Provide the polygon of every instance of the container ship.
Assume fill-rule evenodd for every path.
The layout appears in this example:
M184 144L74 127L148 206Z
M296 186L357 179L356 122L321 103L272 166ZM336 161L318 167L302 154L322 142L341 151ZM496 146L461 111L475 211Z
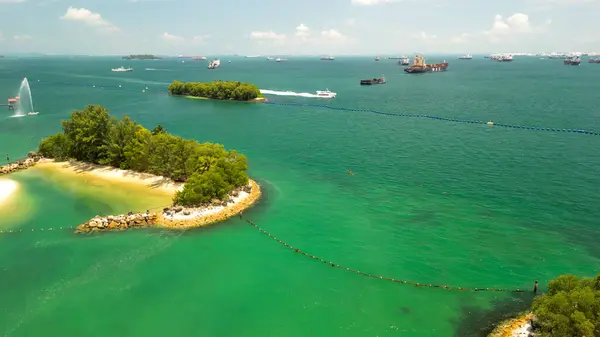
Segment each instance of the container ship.
M382 74L381 78L366 79L360 80L360 84L363 85L370 85L381 84L385 84L386 82L385 78Z
M416 55L412 65L408 67L404 68L404 71L408 73L415 73L438 72L442 72L447 70L448 64L447 62L438 63L434 64L425 64L424 59L421 55Z
M564 65L574 65L572 66L580 65L581 61L582 60L578 57L571 57L573 58L566 59L562 62L564 62Z

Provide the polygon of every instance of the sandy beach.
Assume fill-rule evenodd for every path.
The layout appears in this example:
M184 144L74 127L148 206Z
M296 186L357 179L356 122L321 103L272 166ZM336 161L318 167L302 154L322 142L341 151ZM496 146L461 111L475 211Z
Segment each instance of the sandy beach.
M83 176L88 176L105 180L115 182L145 186L154 190L164 192L173 195L179 190L183 188L183 183L179 183L175 182L171 179L146 173L142 173L105 166L74 161L64 162L59 162L49 159L42 159L37 163L36 167L41 168L45 168L59 170L63 173L70 174L77 174Z
M0 179L0 205L1 205L11 197L17 190L19 186L17 182L13 180L7 179Z
M165 213L162 209L157 210L158 216L155 226L176 229L183 229L208 225L217 222L223 221L238 214L255 203L261 196L260 186L254 180L249 180L249 186L235 190L228 197L226 204L222 205L212 205L194 208L172 207ZM155 192L165 193L172 198L176 192L183 188L183 183L178 183L168 178L126 170L74 161L66 162L56 162L50 159L41 159L35 167L39 169L48 169L66 174L76 175L80 178L100 179L115 183L135 185L151 189ZM106 213L103 217L110 216Z

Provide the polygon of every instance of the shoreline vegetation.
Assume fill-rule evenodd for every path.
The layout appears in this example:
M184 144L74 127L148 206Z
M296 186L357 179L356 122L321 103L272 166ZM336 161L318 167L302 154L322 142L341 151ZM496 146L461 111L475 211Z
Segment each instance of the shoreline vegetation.
M51 165L64 171L83 172L110 180L119 180L146 185L151 188L159 188L172 195L172 206L163 208L162 212L129 213L129 215L97 217L78 227L79 232L153 226L172 228L187 228L205 225L224 220L253 205L261 197L260 186L249 178L246 172L248 168L247 158L233 150L227 151L221 144L203 143L171 135L160 124L151 131L138 124L125 115L120 121L111 116L106 108L90 105L83 109L72 113L69 120L62 121L63 131L43 139L40 143L38 153L30 153L30 157L15 167L31 167L40 162L40 166Z
M529 311L517 317L500 323L488 337L509 337L532 336L541 337L564 336L600 336L600 274L593 278L579 277L569 274L556 277L548 283L548 290L543 294L535 297Z
M162 59L162 57L158 57L154 55L148 54L131 54L133 55L123 56L122 59L127 60L157 60Z
M168 89L169 95L176 96L183 96L188 98L201 99L221 100L245 102L253 102L262 103L267 101L260 91L258 87L252 84L236 81L225 81L201 82L183 82L176 80L169 85Z

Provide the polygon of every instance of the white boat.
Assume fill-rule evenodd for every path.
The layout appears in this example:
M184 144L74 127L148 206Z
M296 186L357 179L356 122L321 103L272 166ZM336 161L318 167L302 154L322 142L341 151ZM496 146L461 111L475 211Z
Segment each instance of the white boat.
M472 55L470 54L467 54L463 55L459 57L458 58L458 59L463 60L470 60L472 59Z
M125 68L122 66L118 68L114 68L110 70L112 71L115 72L129 72L133 71L133 68Z
M278 58L277 57L276 62L283 62L288 60L286 59Z
M36 115L40 112L28 112L28 115Z
M316 91L318 97L321 98L335 98L337 94L333 92L329 91L329 89L324 90L326 91Z
M410 65L410 60L405 54L400 60L398 63L401 65Z
M267 60L274 60L274 58L272 57L267 57Z
M380 59L379 55L378 57L377 55L375 58L375 61L379 61Z
M219 67L220 65L220 61L219 59L215 59L215 60L209 62L208 68L210 69L214 69Z
M334 56L327 56L325 57L321 57L320 60L325 60L332 61L334 60Z

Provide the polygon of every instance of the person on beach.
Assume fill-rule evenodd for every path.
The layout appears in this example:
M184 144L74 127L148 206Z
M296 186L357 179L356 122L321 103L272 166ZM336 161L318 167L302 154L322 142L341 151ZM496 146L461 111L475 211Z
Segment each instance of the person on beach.
M537 294L538 286L538 282L536 279L534 286L533 293L536 294Z
M243 211L240 211L239 214L239 218L242 219L243 213Z
M7 163L8 162L10 162L10 159L9 154L6 154Z

